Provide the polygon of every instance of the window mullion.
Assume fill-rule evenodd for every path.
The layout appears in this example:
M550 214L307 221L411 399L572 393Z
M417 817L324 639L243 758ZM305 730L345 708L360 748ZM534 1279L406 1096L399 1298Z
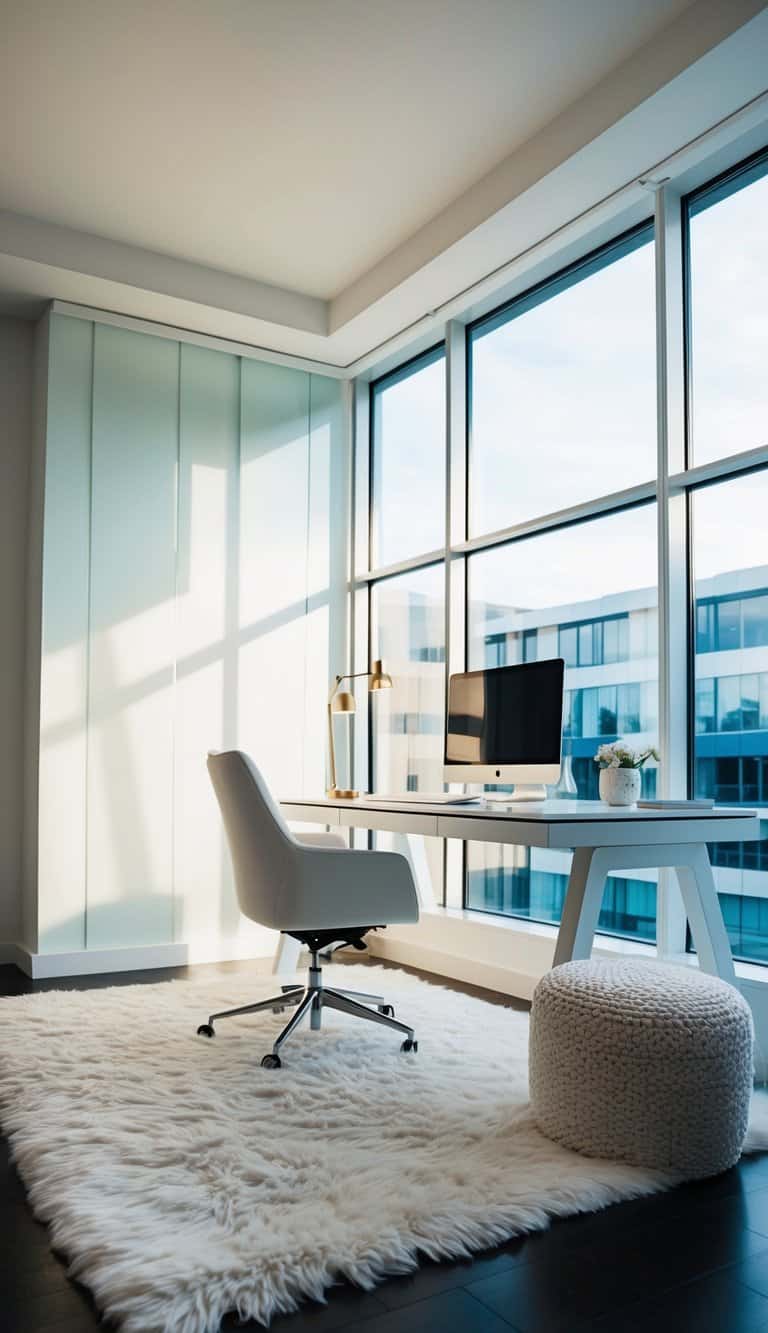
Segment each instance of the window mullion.
M465 326L452 320L446 327L446 539L445 580L445 640L446 666L445 675L446 707L449 674L465 670L466 562L462 556L451 557L450 548L466 539L467 535L467 363ZM447 907L462 907L464 895L464 843L453 839L445 839L444 902Z
M655 260L657 365L657 432L659 651L659 742L662 758L660 769L660 795L668 798L688 796L688 776L689 648L688 639L688 535L686 495L670 488L669 477L685 469L686 417L683 278L684 252L680 194L669 184L655 185ZM657 939L659 954L679 954L685 951L686 921L678 886L669 870L660 872L657 911Z
M354 524L353 547L353 572L365 569L369 563L371 514L370 509L370 386L367 381L356 380L353 392L353 446L354 468L353 510ZM351 589L351 671L357 672L369 669L369 590L367 586L356 588L353 582ZM367 692L358 696L358 714L351 720L352 744L350 787L368 788L370 742ZM355 830L355 845L367 845L368 835Z

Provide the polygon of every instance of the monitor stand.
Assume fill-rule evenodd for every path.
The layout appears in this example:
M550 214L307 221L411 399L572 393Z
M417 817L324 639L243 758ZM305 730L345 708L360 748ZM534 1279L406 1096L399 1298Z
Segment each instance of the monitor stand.
M516 784L512 793L486 792L483 798L488 803L508 804L520 802L539 802L547 800L547 792L544 784Z

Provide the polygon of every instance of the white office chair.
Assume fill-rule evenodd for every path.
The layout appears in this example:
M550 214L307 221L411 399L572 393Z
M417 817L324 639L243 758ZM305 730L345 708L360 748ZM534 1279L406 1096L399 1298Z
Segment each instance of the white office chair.
M310 948L309 984L283 987L280 995L253 1004L211 1015L197 1034L213 1038L215 1021L225 1017L294 1007L293 1015L261 1063L266 1068L280 1068L280 1047L309 1014L311 1029L319 1029L324 1006L372 1021L405 1034L401 1050L418 1050L413 1029L395 1020L393 1008L380 997L324 987L318 952L341 940L363 949L363 937L369 929L388 924L416 922L419 916L417 893L408 859L397 853L348 849L338 835L320 834L297 838L291 833L254 762L243 752L234 750L209 753L207 765L223 818L231 854L240 909L246 917L290 935Z

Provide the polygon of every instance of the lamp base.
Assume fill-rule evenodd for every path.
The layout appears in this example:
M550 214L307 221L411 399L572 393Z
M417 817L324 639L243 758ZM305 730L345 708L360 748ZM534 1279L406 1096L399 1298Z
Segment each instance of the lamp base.
M353 800L358 798L360 794L357 790L330 788L326 790L326 795L328 799L334 799Z

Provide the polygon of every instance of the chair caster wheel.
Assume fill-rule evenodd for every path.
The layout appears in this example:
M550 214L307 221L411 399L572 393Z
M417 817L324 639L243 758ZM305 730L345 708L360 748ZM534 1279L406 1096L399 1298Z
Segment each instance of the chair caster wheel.
M386 1017L395 1018L395 1012L394 1007L390 1004L386 1004L377 1006L379 1013Z
M215 1036L215 1032L213 1026L209 1024L203 1024L198 1027L197 1032L197 1036L204 1036L210 1039Z
M404 1052L418 1052L418 1040L407 1038L402 1044L400 1049Z
M277 1069L281 1068L281 1061L278 1055L273 1053L269 1053L262 1058L261 1063L261 1067L269 1069Z

